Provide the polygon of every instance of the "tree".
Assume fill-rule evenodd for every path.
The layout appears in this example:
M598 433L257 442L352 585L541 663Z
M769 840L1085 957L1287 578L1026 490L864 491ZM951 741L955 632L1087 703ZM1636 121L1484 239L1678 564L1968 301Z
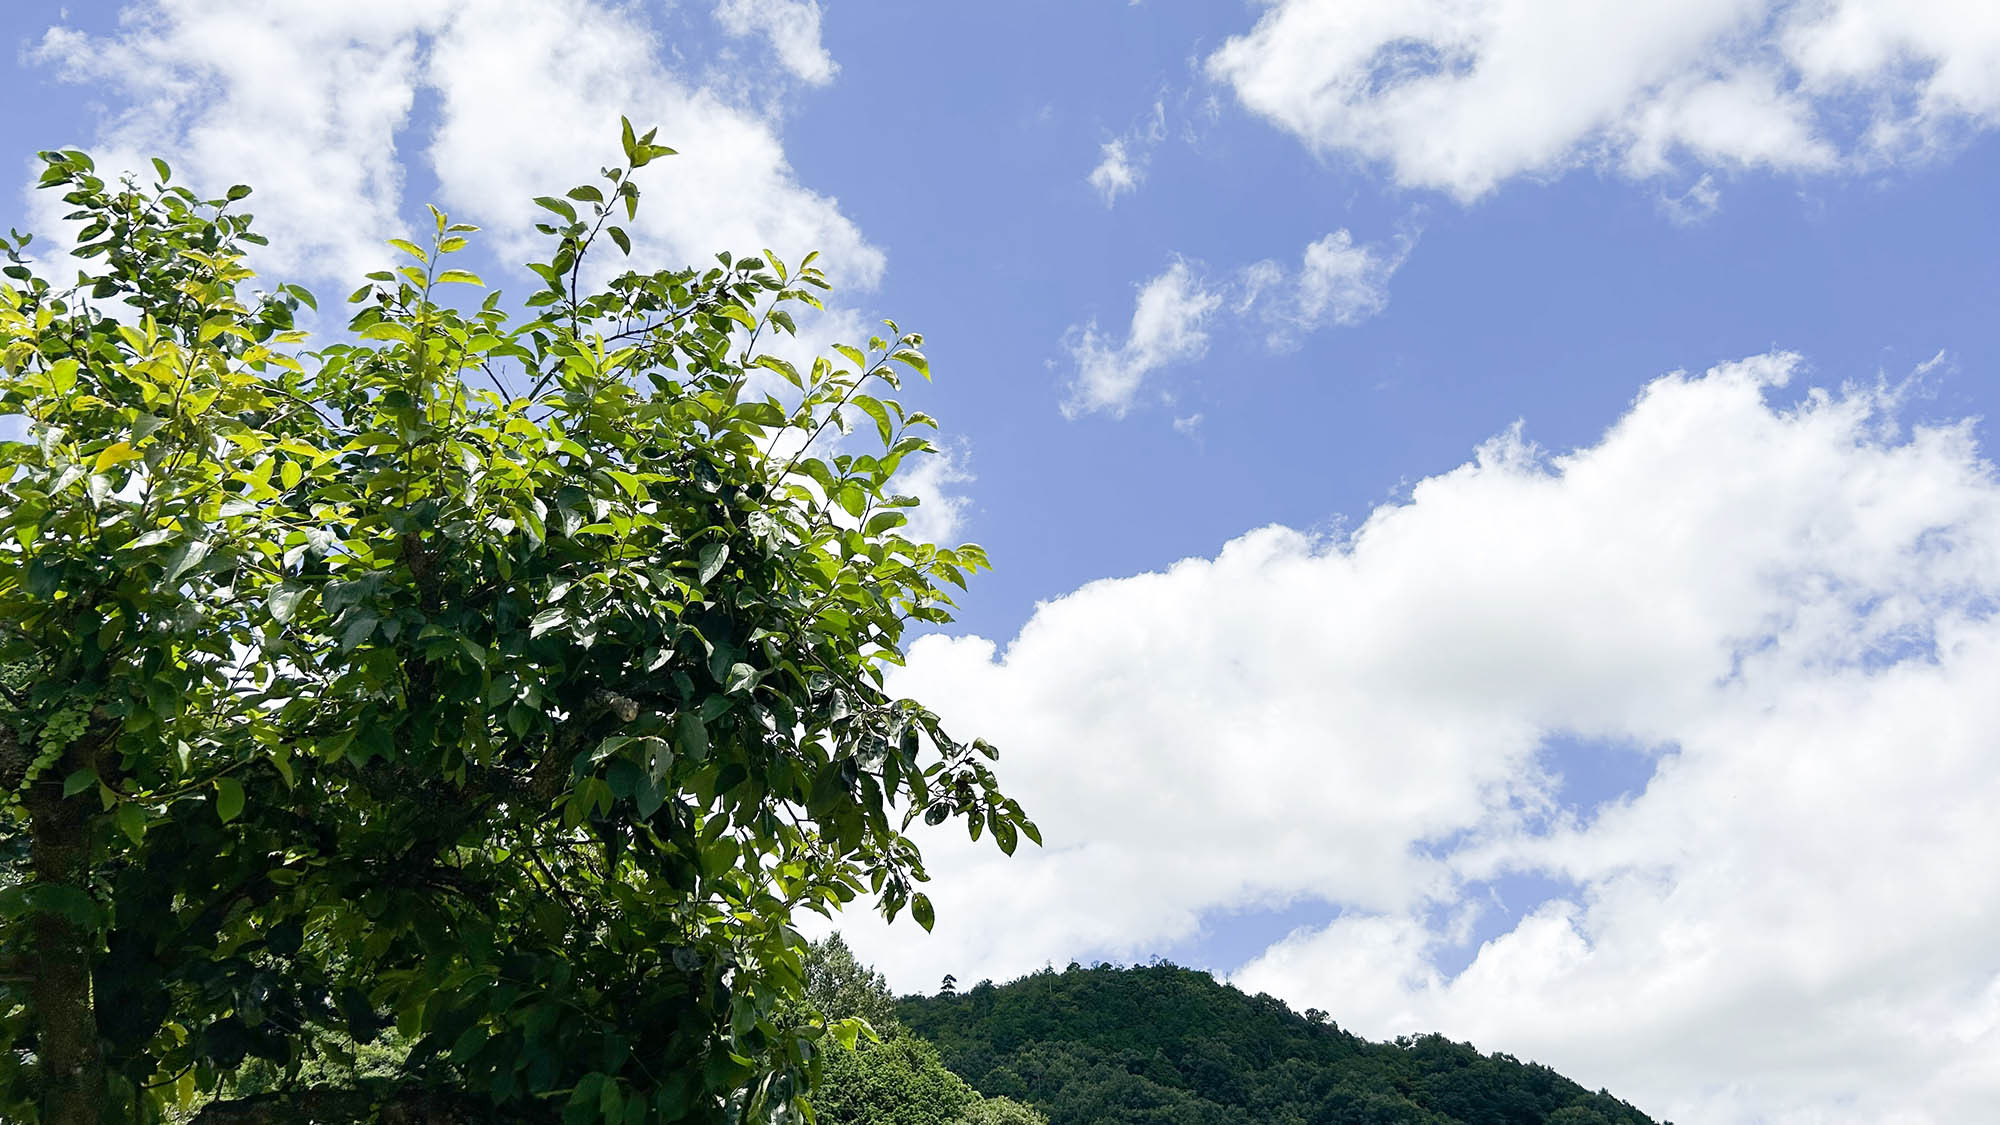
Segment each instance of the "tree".
M810 1017L826 1023L857 1019L866 1021L868 1037L854 1041L851 1051L834 1052L812 1097L817 1121L835 1125L1046 1125L1046 1119L1033 1109L1007 1098L986 1099L946 1068L933 1045L903 1030L895 1014L896 1000L882 975L859 961L838 933L811 942L806 952L803 1005Z
M992 1098L985 1098L964 1110L958 1120L958 1125L1048 1125L1047 1117L1032 1107L1003 1096Z
M890 1033L896 1026L895 999L881 973L860 962L838 932L812 942L805 953L803 1003L812 1013L809 1018L828 1023L851 1019L862 1019L878 1034Z
M463 310L442 299L483 284L449 262L474 229L437 212L427 245L392 239L401 262L353 291L352 339L311 351L295 322L315 300L293 284L254 290L243 246L257 243L240 186L207 201L171 181L106 183L83 152L45 152L42 181L74 208L86 270L73 288L55 288L28 269L17 233L0 291L0 413L20 416L27 440L0 443L0 833L0 1118L74 1125L195 1107L197 1122L381 1120L715 1121L786 1117L822 1069L828 1029L779 1027L772 1013L804 986L795 910L831 911L863 895L932 924L913 824L962 817L1008 852L1035 827L997 787L989 745L951 738L931 711L882 689L908 623L949 621L949 595L986 557L909 539L893 480L935 423L877 393L927 369L919 335L898 330L800 369L761 349L828 285L810 257L791 268L770 253L589 283L585 257L607 239L629 254L636 170L671 152L625 125L623 165L542 205L552 250L523 314L510 316L496 293ZM391 1028L409 1047L394 1075L329 1086L300 1083ZM257 1060L285 1076L271 1092L238 1098L235 1077ZM828 442L858 422L873 448Z
M981 1100L978 1092L945 1067L935 1046L911 1034L893 1034L881 1042L860 1044L852 1052L838 1052L828 1059L825 1080L812 1099L816 1119L829 1125L954 1125Z

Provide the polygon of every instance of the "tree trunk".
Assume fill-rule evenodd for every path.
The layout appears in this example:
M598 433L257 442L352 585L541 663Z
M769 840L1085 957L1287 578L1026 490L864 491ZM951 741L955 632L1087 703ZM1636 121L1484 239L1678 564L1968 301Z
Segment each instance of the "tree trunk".
M34 946L34 977L28 993L37 1029L36 1050L43 1078L46 1125L99 1125L105 1090L103 1065L91 994L92 937L89 930L62 913L46 909L35 911L30 922ZM33 782L24 797L30 816L30 857L36 886L73 889L88 896L89 793L66 799L62 795L63 780L81 759L74 744L70 752Z

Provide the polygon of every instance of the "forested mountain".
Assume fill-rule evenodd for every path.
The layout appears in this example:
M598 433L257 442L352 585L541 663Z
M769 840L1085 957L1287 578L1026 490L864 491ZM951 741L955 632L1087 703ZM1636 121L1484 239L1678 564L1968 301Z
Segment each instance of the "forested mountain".
M1045 970L1001 987L986 981L962 993L903 998L895 1011L904 1028L936 1045L948 1067L985 1096L1007 1096L1040 1109L1053 1125L1151 1123L1196 1125L1655 1125L1650 1117L1605 1092L1592 1093L1548 1068L1431 1035L1375 1044L1343 1031L1316 1010L1300 1016L1269 995L1250 996L1199 971L1158 964L1146 967Z

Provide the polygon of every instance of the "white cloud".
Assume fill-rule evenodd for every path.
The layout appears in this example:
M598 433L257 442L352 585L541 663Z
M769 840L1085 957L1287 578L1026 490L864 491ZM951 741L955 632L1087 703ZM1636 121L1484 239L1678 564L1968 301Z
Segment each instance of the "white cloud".
M839 68L821 42L822 13L817 0L717 0L714 17L731 35L739 36L762 35L768 39L783 66L801 80L814 85L824 85L830 82Z
M1041 825L1050 846L1006 860L951 833L927 841L937 933L842 918L851 940L901 988L931 988L943 973L997 978L1091 954L1138 957L1192 937L1217 913L1325 900L1341 919L1283 942L1236 977L1372 1036L1431 1029L1544 1062L1665 1117L1706 1122L1978 1120L2000 1095L2000 892L1990 875L2000 864L2000 693L2000 485L1965 424L1897 431L1893 388L1812 391L1791 407L1771 403L1799 361L1778 354L1655 381L1595 446L1551 458L1511 431L1336 541L1268 527L1158 573L1096 582L1043 606L1005 649L979 637L924 637L891 685L1001 746L1003 778ZM1654 748L1658 770L1640 793L1587 808L1571 804L1540 748L1554 736ZM1439 968L1507 872L1543 874L1574 888L1499 930L1462 974Z
M1691 226L1699 224L1714 214L1720 207L1720 190L1715 186L1712 174L1704 174L1683 193L1677 197L1662 192L1658 197L1658 203L1663 213L1676 225Z
M1064 415L1071 418L1098 411L1121 417L1133 403L1147 375L1168 364L1195 359L1205 352L1208 341L1207 322L1224 298L1205 287L1186 261L1178 260L1139 288L1131 324L1123 342L1114 344L1103 336L1094 321L1079 329L1073 327L1065 344L1078 370L1063 408Z
M1107 206L1111 205L1119 195L1135 190L1142 174L1126 151L1127 141L1122 137L1102 144L1100 161L1087 176L1087 181L1100 195Z
M1296 348L1302 336L1330 324L1353 325L1380 313L1388 303L1387 283L1414 244L1414 236L1401 236L1392 248L1358 246L1343 228L1307 245L1296 273L1268 258L1242 268L1233 283L1211 286L1182 258L1140 286L1130 330L1121 344L1107 339L1095 323L1071 327L1063 344L1077 370L1062 412L1071 419L1096 411L1122 417L1135 401L1146 378L1167 365L1198 360L1206 353L1214 314L1225 306L1237 321L1262 323L1272 350Z
M681 153L642 169L639 221L632 226L639 261L706 262L716 250L752 251L767 246L794 263L810 250L823 251L823 266L840 286L873 287L885 262L833 200L799 185L772 125L708 89L692 87L662 68L660 47L647 27L617 10L580 0L479 0L465 7L432 50L430 81L441 97L440 120L427 152L450 202L483 223L496 224L526 248L538 213L533 195L557 194L618 159L618 117L626 113L639 127L658 126L660 140Z
M650 27L633 9L583 0L439 0L274 6L241 0L154 0L129 6L116 32L98 37L59 28L49 32L36 55L112 103L96 142L102 168L137 168L156 152L207 191L241 180L258 188L251 201L273 245L258 264L291 276L345 281L388 260L381 240L401 232L405 168L417 154L398 142L413 123L426 131L415 139L455 216L480 223L508 262L536 246L534 194L558 194L618 159L618 117L627 114L681 152L640 172L645 201L631 230L641 263L707 262L715 251L773 249L793 261L816 249L837 284L865 289L879 282L885 260L831 199L799 184L770 121L673 71ZM412 122L412 107L421 93L438 96L437 121Z
M965 466L966 456L960 451L947 449L921 457L911 468L901 471L891 484L891 492L916 497L921 503L915 508L905 510L910 519L901 532L918 541L955 546L963 529L970 499L954 489L974 481L975 477Z
M1238 312L1255 311L1269 327L1268 344L1279 351L1297 346L1300 336L1330 324L1351 326L1381 313L1388 305L1388 283L1414 244L1411 238L1400 239L1394 248L1358 246L1348 231L1341 228L1306 246L1299 271L1294 275L1267 258L1243 270Z
M233 183L249 182L257 191L243 206L256 213L273 246L259 260L287 275L314 274L351 279L385 262L381 240L399 232L397 212L404 176L393 140L409 116L419 82L420 34L439 23L453 5L443 0L377 0L345 4L276 5L179 0L126 8L116 33L96 37L66 28L50 28L32 56L68 80L88 85L112 104L91 147L103 173L146 168L148 156L167 156L179 179L216 196ZM56 234L55 217L67 210L45 192L31 193L30 203L43 234Z
M1100 145L1100 160L1085 179L1109 208L1119 196L1135 190L1144 177L1153 150L1166 136L1166 110L1163 98L1155 101L1151 114L1144 122L1119 137Z
M1873 165L1940 152L1960 133L2000 125L2000 8L1984 0L1628 0L1615 4L1554 4L1516 0L1268 0L1270 6L1250 31L1227 41L1207 62L1209 76L1231 85L1243 104L1323 151L1386 163L1403 184L1442 189L1469 201L1516 175L1555 175L1579 164L1604 164L1638 177L1663 172L1680 155L1721 171L1755 167L1802 171Z

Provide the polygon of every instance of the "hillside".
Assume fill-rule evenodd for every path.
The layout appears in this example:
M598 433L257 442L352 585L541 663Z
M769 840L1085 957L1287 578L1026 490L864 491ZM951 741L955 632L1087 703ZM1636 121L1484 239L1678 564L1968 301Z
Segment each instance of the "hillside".
M1431 1035L1375 1044L1343 1031L1317 1011L1303 1017L1268 995L1250 996L1201 972L1163 964L1149 967L1046 970L1000 987L986 981L961 994L902 998L895 1011L906 1028L938 1046L946 1065L982 1093L1031 1103L1047 1114L1052 1125L1155 1123L1163 1125L1545 1125L1660 1125L1635 1108L1603 1092L1592 1093L1548 1068Z

